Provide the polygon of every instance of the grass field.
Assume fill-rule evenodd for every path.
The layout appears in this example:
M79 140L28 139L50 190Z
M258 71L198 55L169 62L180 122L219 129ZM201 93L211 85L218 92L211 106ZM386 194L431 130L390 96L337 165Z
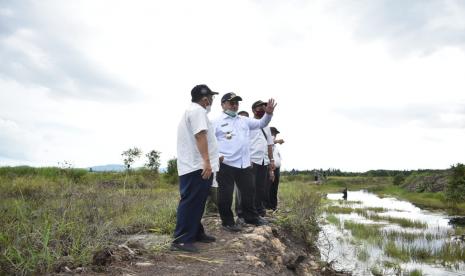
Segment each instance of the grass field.
M0 172L0 210L2 221L0 225L0 275L11 275L42 274L54 271L58 264L65 262L78 266L90 265L94 252L113 243L120 234L127 234L153 232L163 234L172 234L175 224L175 213L179 197L178 186L170 178L145 170L127 173L98 173L77 169L14 167L1 167ZM306 242L312 248L318 235L323 193L339 192L346 186L351 190L367 189L379 194L394 196L433 208L450 208L445 201L442 193L410 193L397 186L392 185L392 179L388 177L330 177L324 185L315 185L310 177L302 175L283 177L279 192L280 202L280 210L277 215L279 225ZM348 212L352 211L349 201L337 211ZM456 210L465 211L465 203L457 206ZM386 248L393 254L398 253L396 248ZM372 236L376 229L368 229L372 232L362 234ZM366 230L354 225L361 232ZM334 217L332 223L338 223Z
M465 214L465 202L454 205L452 205L447 201L443 192L410 192L403 188L402 187L393 185L393 177L365 177L361 176L351 177L328 177L327 181L324 184L316 185L309 176L298 175L296 176L286 176L282 177L284 183L307 183L308 189L315 192L328 193L341 192L346 186L350 192L350 190L354 191L356 190L365 189L381 196L390 196L408 201L423 208L438 209L446 210L448 212L452 214L463 215Z
M157 175L147 171L131 173L126 177L124 173L89 173L84 170L49 168L34 169L30 168L0 168L0 209L2 220L0 227L0 274L32 274L53 271L56 264L66 260L76 265L84 265L89 263L95 251L110 243L115 236L122 233L133 233L151 231L168 234L172 233L175 223L175 210L178 199L177 187L163 182Z
M175 226L176 212L179 195L177 183L169 184L173 180L166 176L155 174L147 170L140 170L128 173L98 173L75 169L17 167L12 168L4 167L0 169L0 211L1 215L0 232L0 275L19 275L44 274L54 271L62 262L70 263L73 267L89 265L92 261L93 254L103 248L114 243L117 237L123 234L129 234L153 232L172 235ZM300 238L309 246L313 246L319 231L318 225L320 196L307 189L307 184L283 184L280 190L281 210L277 215L279 224L291 233Z

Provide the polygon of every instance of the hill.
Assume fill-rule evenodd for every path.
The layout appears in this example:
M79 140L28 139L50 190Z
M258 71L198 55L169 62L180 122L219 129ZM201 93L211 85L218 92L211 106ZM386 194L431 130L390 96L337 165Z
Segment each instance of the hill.
M121 172L125 170L125 166L120 164L110 164L106 165L102 165L89 167L88 169L93 171L96 172L103 172L108 171Z

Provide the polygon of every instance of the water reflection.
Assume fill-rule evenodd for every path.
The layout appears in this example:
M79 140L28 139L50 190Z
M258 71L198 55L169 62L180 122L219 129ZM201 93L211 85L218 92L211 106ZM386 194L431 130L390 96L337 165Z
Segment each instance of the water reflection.
M444 248L457 250L463 253L463 243L457 249L452 238L453 230L453 224L450 223L451 219L446 213L423 210L409 202L388 197L381 198L374 194L361 190L347 193L348 201L343 201L341 193L334 193L326 195L328 199L334 200L333 205L348 208L363 209L363 212L339 213L332 214L336 219L335 223L322 225L322 229L319 239L319 246L323 260L333 263L334 268L339 270L350 271L355 275L371 275L373 270L381 271L384 275L395 275L401 271L420 269L425 275L465 275L465 260L451 262L445 261L432 262L427 260L429 256L443 255ZM380 236L375 238L367 236L366 240L354 238L350 230L345 229L346 222L351 223L362 224L379 229ZM386 217L418 221L423 227L403 227L398 224L383 220ZM388 246L392 247L391 257L387 256ZM370 219L370 215L379 218L376 220ZM402 262L403 256L405 260L411 260Z

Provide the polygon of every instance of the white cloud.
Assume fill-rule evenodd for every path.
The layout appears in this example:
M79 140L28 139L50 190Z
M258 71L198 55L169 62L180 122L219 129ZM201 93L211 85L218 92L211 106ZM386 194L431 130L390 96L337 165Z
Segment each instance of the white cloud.
M7 7L2 9L3 15L0 19L0 25L4 25L0 30L0 77L7 80L14 80L33 87L45 88L53 97L63 97L86 98L96 100L121 100L122 96L126 101L132 98L128 96L128 91L133 91L132 96L138 91L117 79L113 78L109 72L100 70L97 64L91 61L83 51L77 46L80 36L77 31L77 23L68 19L73 17L62 12L63 3L54 1L39 4L31 1L20 2L8 1L3 4Z
M17 123L13 121L1 118L0 119L0 152L2 153L2 157L12 159L26 160L26 156L31 149L30 143L27 143L26 138L28 135L28 133L20 128Z
M334 1L334 9L339 10L344 19L350 18L356 37L363 40L381 40L385 42L393 54L400 56L411 54L427 55L448 46L457 47L465 49L465 3L460 0L443 1L439 0L412 0L408 1L394 0L384 0L372 1L368 0L356 1Z
M460 39L450 39L462 34L462 5L458 2L431 2L424 7L412 2L396 2L383 9L385 2L299 1L218 1L143 1L135 2L84 1L65 3L60 1L24 2L9 2L0 8L0 55L5 62L0 64L0 117L3 121L0 139L9 143L0 148L1 164L55 165L67 159L78 167L121 162L121 152L135 145L147 152L152 149L162 151L162 164L175 155L177 125L184 108L189 104L191 87L202 82L219 92L235 91L245 99L240 108L248 111L255 100L275 97L279 103L272 124L278 128L286 142L281 148L284 168L339 168L347 170L437 168L444 168L463 160L464 95L465 54ZM220 113L219 99L215 99L212 117ZM431 5L439 5L440 9L434 10ZM375 10L379 17L370 15Z
M423 128L440 128L461 129L465 129L465 104L458 104L454 102L443 102L434 104L424 105L414 104L406 105L400 104L389 107L372 105L373 106L361 106L342 109L335 111L340 113L345 117L360 122L366 123L372 127L390 127L417 126Z

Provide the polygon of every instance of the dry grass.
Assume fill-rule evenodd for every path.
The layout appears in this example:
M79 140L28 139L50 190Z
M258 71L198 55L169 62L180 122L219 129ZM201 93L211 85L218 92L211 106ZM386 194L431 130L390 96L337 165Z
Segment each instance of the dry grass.
M90 263L94 251L110 243L115 236L122 233L144 232L153 229L165 234L172 233L175 221L175 212L178 196L177 187L159 182L157 176L143 171L129 174L126 195L122 194L122 185L123 173L90 173L80 170L51 168L20 171L12 169L8 170L2 168L0 176L0 212L2 216L0 227L0 274L41 274L53 271L58 263L66 260L77 266Z

